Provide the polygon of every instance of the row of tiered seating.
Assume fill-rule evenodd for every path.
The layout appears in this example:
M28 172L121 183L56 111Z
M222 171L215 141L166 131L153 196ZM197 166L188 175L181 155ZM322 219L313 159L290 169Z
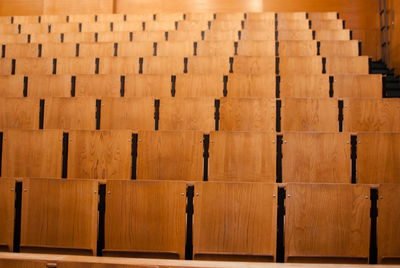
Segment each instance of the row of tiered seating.
M242 260L308 262L398 262L400 245L399 214L395 209L400 203L394 197L400 192L399 175L399 100L382 98L381 75L369 75L368 57L362 55L361 47L335 13L221 13L177 14L8 17L0 19L0 39L2 43L2 57L0 61L0 110L1 180L0 210L5 216L1 220L0 245L7 251L212 260Z

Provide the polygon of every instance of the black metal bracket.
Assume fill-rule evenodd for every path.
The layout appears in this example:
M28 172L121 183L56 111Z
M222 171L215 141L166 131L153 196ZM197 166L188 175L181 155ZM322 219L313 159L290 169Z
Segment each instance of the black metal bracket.
M142 22L142 31L145 31L146 27L146 23L144 22Z
M238 40L241 40L241 37L242 33L239 29L238 34Z
M69 138L69 134L68 132L64 132L63 134L63 138L62 155L62 171L61 178L67 178L68 164L68 154Z
M339 13L335 14L337 15L337 19L341 18L340 17Z
M313 21L309 20L308 24L310 25L308 25L310 30L312 29L312 22Z
M343 19L342 24L343 29L346 29L346 21L344 20Z
M100 58L96 58L95 61L95 74L99 74L99 68L100 62Z
M217 14L215 12L213 15L213 16L214 21L217 17Z
M183 16L183 20L186 20L186 14L184 12Z
M220 111L219 113L220 105L220 101L219 99L215 99L215 111L214 115L215 123L215 131L218 131L219 129Z
M13 24L14 24L14 19L13 15L10 19L10 23Z
M154 105L155 107L154 117L155 121L155 130L157 131L159 128L159 115L160 101L159 99L155 99Z
M76 89L76 76L71 76L71 90L70 94L71 92L71 97L75 97Z
M80 51L80 45L78 42L76 45L76 50L75 57L79 57Z
M188 59L186 56L184 59L184 71L182 72L187 73L188 71Z
M42 44L38 44L38 58L42 57Z
M234 43L234 54L235 56L238 55L238 43L236 40Z
M282 187L278 187L278 196L277 221L277 233L276 262L281 263L285 262L284 261L285 252L284 239L284 226L285 208L285 204L286 192L285 188Z
M203 181L208 181L208 167L209 151L210 135L208 134L204 134L203 137L203 158L204 162L203 169Z
M60 36L60 42L63 43L64 43L64 33L61 33ZM28 41L28 43L29 43L29 42Z
M322 57L322 74L326 74L326 58L324 57Z
M362 41L359 41L358 44L358 55L361 56L362 56Z
M223 96L226 97L227 97L228 93L228 88L227 90L228 86L227 88L228 81L228 77L229 76L225 75L223 77Z
M350 40L353 40L353 32L354 31L350 30Z
M168 34L169 36L168 31L166 31L165 34L165 41L168 41L168 36L169 38Z
M243 19L241 22L241 29L244 30L245 26L245 22Z
M178 21L175 21L175 29L177 32L179 24Z
M275 56L278 57L279 57L279 41L276 41L275 44Z
M173 75L171 77L171 96L174 97L175 97L176 91L176 77L177 76Z
M329 76L329 82L330 86L329 91L329 96L331 99L334 95L334 78L333 76Z
M96 130L100 130L101 110L101 101L100 99L96 99L96 112L95 116L96 122Z
M201 37L204 42L205 36L205 31L201 31Z
M306 15L306 19L309 19L309 13L304 14Z
M142 74L143 72L143 59L141 56L139 59L139 74Z
M98 189L99 198L98 209L99 213L98 214L99 219L98 220L99 225L98 228L97 249L97 256L102 256L102 252L105 246L105 220L106 200L106 184L99 184Z
M321 45L320 41L317 41L317 56L320 56L321 55L320 50Z
M131 155L131 180L136 180L137 158L138 156L137 150L138 152L138 135L137 133L133 133L132 136Z
M313 29L312 34L313 40L316 40L316 31L314 30Z
M229 59L230 68L229 72L232 73L233 73L233 69L234 59L235 58L231 57Z
M48 24L48 33L51 33L51 24Z
M12 59L11 74L11 75L15 75L16 63L16 59Z
M282 183L282 160L283 156L282 149L283 139L283 135L277 135L276 146L277 144L276 151L276 183Z
M275 70L275 74L278 75L280 74L280 58L278 57L276 57Z
M55 75L57 74L57 59L55 58L53 58L53 69L52 74Z
M193 50L194 48L193 52L193 56L197 56L197 47L198 43L196 42L194 42L193 45Z
M281 132L281 113L282 101L280 100L276 100L276 132Z
M154 42L153 45L153 56L157 56L157 42Z
M211 21L208 21L208 30L212 29L211 28Z
M377 264L378 258L377 236L377 229L378 207L378 189L370 189L371 208L370 211L371 224L370 233L370 239L369 260L369 264Z
M66 17L66 21L68 24L70 20L68 14Z
M118 55L118 43L114 43L114 57L117 57Z
M28 34L27 37L27 43L31 43L31 34Z
M275 31L275 40L278 40L279 38L279 32L277 31Z
M155 14L153 14L153 20L156 21L157 19L157 15Z
M98 15L95 15L94 17L94 21L97 22L98 20Z
M39 129L43 129L44 127L44 113L45 105L45 101L44 99L40 99L40 103L39 116Z
M187 201L186 210L187 219L186 222L187 222L186 227L186 234L185 253L185 260L192 260L193 258L193 221L194 207L193 203L194 195L194 186L188 186L186 192Z
M24 76L24 80L23 91L23 97L27 97L28 91L28 77L26 76Z
M134 41L133 40L133 32L130 32L129 34L130 42Z
M18 24L18 34L21 34L21 28L22 28L21 24Z
M280 98L280 86L281 78L278 74L276 77L276 94L275 92L276 98Z
M125 77L123 74L120 78L120 96L123 97L125 96Z
M13 252L20 252L20 247L21 227L21 219L22 199L22 182L16 182L15 185L15 204L14 227L13 248Z
M344 101L342 100L338 100L338 108L339 112L338 114L339 128L339 132L343 132L343 121L344 117L343 113Z
M112 21L110 24L110 31L113 32L114 28L114 24Z
M97 44L98 40L98 32L96 32L94 33L95 37L95 41Z
M355 135L351 135L351 182L352 184L356 184L357 182L357 136Z
M127 19L127 15L125 13L123 16L123 21L125 21L126 23Z
M82 32L82 23L79 23L79 32Z
M2 58L5 58L6 50L6 46L4 43L2 46Z
M246 21L247 17L247 13L244 13L244 18Z

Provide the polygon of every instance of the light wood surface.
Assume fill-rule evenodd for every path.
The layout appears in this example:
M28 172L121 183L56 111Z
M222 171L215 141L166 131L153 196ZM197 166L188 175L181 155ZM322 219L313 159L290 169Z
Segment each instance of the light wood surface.
M176 89L175 97L193 97L197 98L206 97L215 98L219 98L223 97L223 90L224 86L223 81L223 76L221 75L206 74L200 75L192 75L185 74L181 75L177 75L176 78L175 91ZM165 88L169 90L169 94L171 85L167 85L169 86Z
M369 60L367 56L355 57L337 57L329 56L328 58L327 56L326 70L328 74L369 74L369 65L368 60Z
M28 86L27 93L29 97L43 98L60 97L71 97L71 75L34 75L28 77Z
M347 41L322 41L321 44L320 53L322 56L333 57L355 57L359 56L359 49L358 40L351 40Z
M317 45L316 41L312 40L301 41L297 40L282 40L284 41L279 41L279 56L283 57L300 56L309 57L318 55L317 54Z
M130 75L126 76L125 81L125 97L153 97L158 98L163 97L167 97L171 96L171 76L166 74L162 75Z
M0 249L3 251L13 251L14 235L14 228L15 206L15 196L16 198L15 189L16 184L14 179L2 178L0 181L0 212L2 216L0 218L0 224L2 227L0 230Z
M0 129L39 129L39 106L40 102L39 99L31 98L33 99L19 98L0 98Z
M14 98L23 97L23 89L24 77L22 76L0 76L0 97L4 98Z
M275 57L270 56L260 57L235 56L234 58L233 69L233 73L238 74L236 73L243 74L252 74L256 75L263 74L270 74L274 72L275 68Z
M313 56L311 57L280 57L280 67L279 65L280 74L284 75L295 74L311 74L315 75L318 74L322 74L322 58L318 56Z
M343 98L349 97L350 98L381 98L382 94L382 75L334 75L334 97Z
M235 98L275 98L276 80L276 75L272 73L267 74L256 75L246 74L232 74L228 75L227 90L227 96Z
M280 86L280 97L283 98L293 97L296 98L329 98L329 91L330 87L329 82L329 76L320 74L314 75L290 74L292 75L281 75Z

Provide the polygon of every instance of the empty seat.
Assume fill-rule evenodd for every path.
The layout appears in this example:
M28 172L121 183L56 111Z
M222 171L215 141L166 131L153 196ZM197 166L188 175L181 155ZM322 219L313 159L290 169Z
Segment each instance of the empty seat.
M143 23L138 21L136 22L115 22L111 25L110 26L110 30L112 31L121 32L125 32L142 31L143 29Z
M354 132L359 131L375 131L400 132L400 126L398 123L400 119L400 101L397 99L345 99L343 113L344 113L343 126L344 131Z
M13 20L14 24L34 24L38 23L39 17L40 16L13 16Z
M56 130L50 130L46 131L40 130L5 130L3 134L3 151L2 174L3 177L40 177L53 178L60 177L61 173L63 137L62 131Z
M397 184L384 184L379 186L378 191L379 196L378 203L378 211L377 236L378 258L378 263L385 264L400 264L400 234L398 224L400 220L400 216L399 211L395 208L398 208L400 204L398 198L400 194L400 186Z
M186 20L189 21L209 21L214 19L214 13L210 12L188 12L190 13L186 13Z
M209 168L208 181L231 181L244 182L248 181L267 182L276 182L276 134L273 132L230 132L221 131L217 132L211 132L210 137L209 162Z
M64 253L86 255L95 255L97 246L98 222L98 182L89 180L76 180L44 179L34 178L32 179L24 179L23 184L21 218L21 252L44 253Z
M141 21L139 22L153 20L153 14L149 13L136 13L132 14L127 14L126 17L126 21Z
M240 21L232 20L215 20L211 22L211 25L210 30L213 31L236 31L234 30L238 31L244 28L244 20L243 22L239 20Z
M237 21L244 20L245 18L245 13L243 12L217 12L219 13L215 13L215 20L230 21Z
M80 57L109 57L116 56L115 53L114 43L83 43L79 45L78 49L75 45L74 52L74 54L71 54L71 57L77 55ZM119 46L118 49L120 48Z
M149 41L153 42L164 41L166 40L166 32L164 31L135 31L137 32L132 32L132 40L137 42L144 41Z
M239 98L223 98L221 102L219 113L220 113L220 130L231 131L275 131L276 123L276 104L275 99Z
M286 186L285 215L285 258L287 262L349 262L368 263L369 255L370 225L370 210L371 202L369 198L370 192L370 188L365 185L337 184L289 184Z
M52 69L52 73L61 74L95 74L96 72L97 67L96 60L95 58L58 58L57 61L56 70L54 70L54 62L53 60Z
M189 31L171 31L163 33L164 38L163 40L174 42L193 42L198 41L203 39L202 36L202 32L200 31L191 31L187 30Z
M147 57L143 58L143 71L142 69L143 74L183 74L185 69L184 62L185 62L183 57L174 57L171 56L167 57Z
M306 18L306 13L304 12L282 12L278 13L278 21L293 20L305 20Z
M337 40L351 40L350 37L351 36L350 31L350 30L341 29L343 30L317 30L316 32L315 39L318 40L322 41Z
M34 56L36 56L36 58L39 54L41 57L48 58L68 57L83 56L84 54L82 50L82 48L86 46L83 44L81 44L78 51L77 44L71 43L65 43L61 44L53 43L45 43L40 46L42 47L38 49L36 49L37 51ZM93 47L93 50L97 52L97 48Z
M137 163L137 179L154 180L172 180L201 181L203 178L203 133L194 131L139 131L137 147L138 152Z
M177 75L175 79L175 97L194 97L198 98L205 97L219 98L223 96L224 84L224 77L221 75L203 74L205 75L192 75L184 74L182 75Z
M255 57L241 56L234 56L231 72L237 74L254 74L252 75L269 74L274 73L275 67L275 56L259 56Z
M15 74L25 75L30 74L53 74L54 68L53 63L53 59L49 58L18 58L15 62Z
M240 31L240 40L244 40L261 41L275 41L275 30L273 29L269 30L261 31L248 30L244 30ZM238 38L239 33L234 33L235 35L233 36L238 36L235 38Z
M155 21L175 21L184 20L184 13L180 12L160 12L162 13L157 13L153 15L153 20L155 15Z
M312 20L312 29L317 30L339 30L344 28L344 24L343 20L333 19L335 20Z
M95 37L97 36L97 42L101 43L102 42L121 42L119 43L128 42L132 42L134 37L134 35L136 32L135 33L131 32L100 32L96 34L91 33L93 36L93 41L91 42L95 42L96 41Z
M369 74L369 61L368 56L362 56L358 57L327 57L326 64L326 72L329 74Z
M185 255L186 225L186 185L184 182L142 181L120 181L115 180L107 182L107 193L105 215L105 246L102 255L111 256L150 257L184 259Z
M255 31L268 31L275 30L275 19L271 19L273 20L246 20L244 25L244 29L246 30Z
M208 182L206 183L196 183L194 187L195 192L194 203L194 209L195 213L193 225L193 253L194 259L209 260L274 261L276 252L277 188L275 184L261 183L232 183Z
M320 98L322 99L314 98L287 98L282 100L282 105L281 112L282 116L281 123L282 131L312 131L333 132L337 132L339 128L338 113L339 115L338 102L336 99Z
M14 24L4 24L0 25L0 34L17 34L19 33L19 29L18 25ZM22 25L21 27L20 26L22 32Z
M309 40L314 40L313 33L311 30L280 30L277 35L279 41L294 40L300 41Z
M339 98L382 98L382 75L348 75L334 75L333 96Z
M171 96L171 89L172 91L171 80L172 80L171 75L163 74L165 75L130 75L126 76L125 81L125 97L153 97L158 98L163 97L167 97Z
M255 20L271 20L275 21L275 13L271 12L249 12L248 11L246 20L248 21Z
M320 74L313 75L295 74L288 75L281 75L280 77L279 96L282 98L292 97L297 98L328 98L330 95L330 85L329 76Z
M203 31L208 30L210 25L211 25L211 20L189 20L185 21L179 21L177 26L177 30L180 31Z
M386 183L400 183L400 167L398 164L400 160L400 145L399 141L400 135L399 133L378 133L357 133L357 183L371 184Z
M239 56L275 56L275 42L271 41L239 41L237 45L237 53L235 53Z
M226 94L228 97L241 98L274 98L276 95L276 74L272 73L258 75L244 74L229 74L227 77L227 83Z
M279 73L283 75L294 74L304 74L311 75L322 74L323 68L322 58L318 56L313 56L309 57L280 57L279 69Z
M199 56L191 56L193 57L188 57L187 72L190 74L225 74L229 73L230 69L230 60L228 56L223 57L221 56L208 57L206 56L203 57Z
M73 178L110 180L108 179L131 179L132 159L131 155L132 151L132 132L128 131L69 131L68 152L68 177Z
M0 251L9 251L9 252L13 251L14 235L15 203L15 199L16 195L15 192L16 183L14 179L0 178L0 212L2 216L0 219L0 223L2 227L0 230Z
M27 43L28 37L28 35L26 34L21 34L17 35L13 34L0 34L0 39L2 44L12 44L17 43L21 44L23 43Z
M70 43L80 43L91 42L95 42L95 34L93 33L66 33L62 34L58 34L52 35L57 38L57 42ZM33 35L32 40L32 42L35 37ZM41 42L45 43L45 39Z
M130 43L119 43L116 49L118 58L119 57L144 57L153 56L154 54L154 46L152 42L134 42ZM114 54L114 48L113 51L114 56L116 56L116 54ZM115 46L113 43L113 47Z
M97 21L102 22L121 22L127 19L127 15L119 14L99 14L94 16L97 16Z
M5 51L5 57L10 58L15 58L19 57L24 58L29 58L38 57L38 45L36 44L9 44L4 47Z
M204 31L201 36L200 39L207 41L237 41L241 38L239 38L241 31L239 30L215 30L211 31Z
M171 31L176 30L176 25L175 21L171 21L167 20L165 21L149 21L145 22L145 24L144 29L147 31Z
M94 22L95 20L95 15L93 14L70 14L72 15L68 15L67 19L69 22L70 23L81 23Z
M286 57L294 57L307 56L305 57L317 56L317 42L312 40L300 41L296 40L292 41L290 40L288 41L281 41L278 43L279 51L279 56Z
M123 88L123 78L119 75L76 75L74 79L75 93L74 91L76 97L94 97L98 98L111 97L118 97L122 96L126 93L121 91ZM70 77L69 86L72 90L71 81L72 77Z
M297 31L310 29L310 25L308 20L302 19L281 19L283 20L278 20L277 27L278 27L278 31L281 30L293 30Z
M128 75L129 74L139 74L140 66L139 61L139 57L107 57L99 59L99 68L98 73L101 74ZM147 65L147 59L145 64L143 60L143 65ZM95 72L93 71L92 75ZM93 62L94 64L94 60L93 58ZM142 71L143 73L143 68Z
M24 91L24 76L10 76L4 75L6 76L0 76L0 96L1 98L6 97L23 97Z
M153 98L103 98L101 104L101 121L100 125L101 129L116 129L139 130L154 130L154 114L155 110Z
M39 106L40 102L39 99L15 98L0 98L0 129L11 129L15 128L24 129L39 129Z
M26 92L28 97L46 98L53 97L70 97L72 94L73 85L72 87L73 80L71 75L30 75L23 79L26 83ZM21 88L24 89L24 86Z
M0 259L0 266L3 267L23 268L27 267L32 268L47 268L47 261L39 260L29 260L11 259Z
M334 12L309 12L308 15L310 20L337 20L338 18L338 13Z
M214 118L215 106L214 99L208 98L160 98L159 119L159 130L195 130L207 132L214 130Z
M229 57L229 56L233 57L235 53L235 46L234 41L203 41L197 43L196 54L196 55L201 56L213 56L218 57L225 56Z
M61 129L68 130L72 129L81 130L96 130L96 100L91 98L49 98L45 100L44 117L44 129Z
M283 153L282 166L283 182L321 183L350 183L351 168L351 155L350 135L342 133L328 133L306 132L284 132L283 136L282 155Z
M160 42L156 44L156 48L154 50L157 52L153 54L155 54L158 56L178 56L185 57L192 56L194 53L194 43L189 41L185 42ZM151 45L153 49L153 44L151 44Z

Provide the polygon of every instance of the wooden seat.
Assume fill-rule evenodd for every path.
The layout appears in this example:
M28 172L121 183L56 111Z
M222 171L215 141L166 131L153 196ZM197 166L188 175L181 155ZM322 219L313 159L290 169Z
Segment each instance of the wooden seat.
M208 181L227 181L246 182L250 181L265 182L276 182L276 136L274 132L229 132L222 131L218 132L211 132L210 137L209 164L209 170Z
M202 38L206 41L238 41L239 39L239 30L214 30L212 31L205 31L204 34L204 38ZM201 40L201 36L199 39Z
M165 35L165 31L135 31L137 32L132 32L132 39L135 43L135 41L140 42L150 41L153 42L165 41L166 39Z
M127 22L134 21L140 21L140 22L144 21L148 21L153 20L153 14L149 13L135 13L133 14L127 14L126 16L126 20Z
M213 31L238 31L242 29L242 22L239 20L215 20L211 22L211 25L210 30Z
M184 20L184 14L181 12L162 12L154 14L156 17L156 21L175 21Z
M105 180L114 179L131 179L131 166L132 132L128 131L69 131L68 156L68 178L96 179Z
M148 57L153 56L154 52L153 42L130 42L128 43L119 43L117 49L118 53L118 57ZM113 49L111 50L113 51L111 56L114 55L114 44L112 44Z
M101 57L112 57L115 55L114 52L114 43L81 43L83 44L79 44L79 57L87 58L92 57L92 58ZM76 53L76 46L74 49L74 54L70 55L75 57ZM120 48L118 45L118 53Z
M322 41L339 40L350 40L350 30L342 29L340 30L317 30L315 39L318 40Z
M215 129L214 118L215 106L214 99L208 98L160 98L159 119L159 130L192 130L208 132Z
M275 19L270 19L266 20L246 20L244 27L245 30L256 31L268 31L275 30Z
M5 57L10 58L15 58L19 57L24 58L31 58L38 57L38 45L36 44L7 44L6 47L5 53Z
M201 31L169 31L168 33L167 31L168 37L168 41L175 42L195 42L201 40L202 40L202 36ZM163 40L166 40L166 33L162 32L163 34ZM207 33L208 31L204 32Z
M6 76L0 76L0 97L3 98L14 98L23 97L24 87L24 76L16 75L10 76L4 75Z
M98 14L97 17L97 21L100 22L123 22L124 20L124 15L122 14ZM127 15L126 18L127 20Z
M154 111L155 111L153 98L103 98L102 101L101 119L100 128L108 130L109 129L143 130L154 130Z
M200 98L204 97L219 98L223 97L223 92L224 84L222 75L214 75L210 74L196 75L183 74L183 75L176 75L175 93L175 97L189 97Z
M275 39L275 33L274 29L273 29L262 31L245 30L247 29L243 30L242 29L240 38L241 36L240 40L247 41L245 40L254 41L274 41ZM238 35L236 32L236 36Z
M371 202L369 198L370 192L370 188L365 185L337 184L290 184L286 185L285 216L285 258L287 262L327 262L342 263L353 262L367 264L369 257L370 219L370 210Z
M14 19L14 24L34 24L38 23L38 16L14 16L13 21ZM6 24L9 22L4 23Z
M44 120L44 129L85 130L96 130L96 100L92 98L49 98L45 99Z
M241 98L225 98L221 99L220 114L220 130L231 131L275 131L276 121L276 103L274 99Z
M284 132L283 136L282 155L283 153L282 166L283 182L319 183L350 183L351 169L351 154L350 135L343 133L329 133L307 132Z
M99 43L108 42L114 42L121 43L121 45L125 42L129 42L133 41L135 37L137 32L132 32L132 40L131 37L131 32L100 32L98 33L97 34L97 40ZM91 33L93 36L93 41L90 43L95 42L95 34Z
M95 34L93 33L64 33L63 35L59 34L50 34L32 35L32 42L39 42L46 43L46 42L50 37L52 42L56 42L57 43L61 42L61 36L63 36L63 43L86 43L95 42Z
M79 98L80 97L86 97L99 98L97 99L108 97L121 97L121 75L76 75L75 78L75 96ZM71 88L71 78L70 76L68 83L69 88Z
M355 57L359 56L359 49L358 42L357 40L337 41L331 40L333 41L322 41L321 44L321 54L322 56L326 56L333 57L331 56L344 57Z
M256 261L274 261L276 252L276 244L277 188L275 184L261 183L234 183L209 182L195 184L193 235L193 251L194 259L205 260L232 260L247 261L251 260Z
M0 34L0 39L2 44L24 44L26 43L28 38L26 34L21 34L17 35L13 34Z
M59 74L95 74L96 72L96 58L90 58L58 58L57 61L57 68L56 73ZM53 70L53 63L52 65L51 64Z
M43 25L47 27L41 27L41 33L46 33L48 32L61 34L59 33L76 33L80 32L79 23L55 23L51 24L50 28L49 30L49 25ZM33 31L29 31L28 33L34 33Z
M323 98L319 99L315 98L287 98L282 100L282 120L281 118L282 131L310 131L333 132L337 132L339 128L338 113L339 115L338 101L334 99Z
M294 31L308 30L309 28L309 24L308 20L302 19L279 19L279 14L278 17L278 22L277 27L278 25L278 31L281 30L296 30Z
M99 74L109 74L120 75L139 74L140 66L139 61L139 57L104 57L99 60ZM143 61L143 67L148 63ZM93 58L93 63L95 63L94 59Z
M0 129L39 129L39 107L40 103L39 99L15 98L0 98Z
M372 133L357 133L357 183L371 184L386 183L400 183L400 168L398 164L400 157L399 149L400 147L399 140L400 134L396 133L380 133L374 132Z
M215 13L215 20L228 21L237 21L244 20L245 18L244 12L217 12L219 13Z
M344 131L354 132L359 131L367 131L398 132L400 131L400 127L397 123L400 119L400 101L396 99L345 99L343 113L344 113L343 126Z
M142 22L138 21L132 22L127 22L121 21L123 22L114 22L112 27L112 31L121 32L126 32L141 31L143 30L143 26ZM109 30L110 28L112 26L109 26Z
M336 12L309 12L308 15L310 20L337 20L338 16L338 13Z
M280 57L280 61L279 70L280 74L284 75L295 74L302 74L313 75L322 74L323 66L322 62L322 58L318 56L313 56L309 57Z
M186 214L185 210L186 204L186 185L184 182L140 181L121 181L115 180L107 182L107 191L105 217L105 247L103 251L103 255L108 256L119 256L165 258L184 259L185 251L186 227Z
M299 74L291 74L287 75L280 75L280 98L288 98L292 97L297 98L328 98L330 90L329 76L320 74L313 75ZM347 86L345 90L348 90Z
M175 21L166 20L164 21L149 21L145 22L145 30L148 31L171 31L176 30L175 23Z
M43 43L42 46L41 57L46 58L72 57L76 56L77 49L77 45L73 43L65 43L61 44L55 43ZM79 47L79 56L81 56L85 55L84 50L85 44L80 44ZM33 57L38 57L39 53L38 44L33 44L36 45L36 53L33 54ZM93 45L93 51L94 49L98 53L97 49ZM85 46L88 47L88 45Z
M163 42L157 43L157 56L174 56L185 57L192 56L194 53L194 46L193 42L188 41L186 42ZM151 44L152 49L153 48L153 44ZM151 56L153 55L148 55Z
M229 57L228 56L222 57L224 56L219 56L209 57L203 56L205 57L197 56L191 56L193 57L188 57L188 62L187 66L188 74L221 74L221 75L229 73L230 67Z
M362 56L358 57L327 57L326 68L327 73L330 74L365 74L363 75L369 74L369 61L368 56Z
M62 152L63 136L62 131L56 130L50 130L46 131L40 130L5 130L3 134L3 152L2 173L2 177L7 177L11 178L16 177L61 177Z
M382 75L348 75L334 75L334 97L341 98L382 98Z
M72 76L70 75L32 75L28 76L26 92L28 97L42 98L61 97L71 97L71 93L72 85L71 86ZM20 89L24 88L23 83Z
M273 98L277 95L275 94L276 82L276 75L272 73L266 74L257 75L245 74L229 74L227 84L227 96L237 98Z
M316 41L312 40L301 41L295 40L291 40L287 41L280 41L279 44L279 56L284 57L299 57L301 56L306 57L317 56L317 45Z
M14 235L14 229L15 207L15 201L16 195L15 191L16 183L14 179L0 178L0 212L2 216L0 219L0 223L2 227L0 230L0 251L13 251Z
M344 28L343 25L343 20L339 19L334 19L332 20L312 20L312 29L317 30L340 30Z
M97 246L98 208L98 182L89 180L75 180L45 179L33 178L33 179L23 179L21 219L21 252L46 253L65 253L85 255L95 255Z
M184 72L184 57L174 57L171 56L167 57L144 57L143 60L143 71L142 69L143 74L183 74Z
M0 25L0 34L18 34L18 26L15 24L4 24ZM21 29L22 31L22 26Z
M306 18L306 13L304 12L279 12L278 15L278 19L279 21L292 20L305 20Z
M271 12L248 12L247 15L247 21L258 20L271 20L275 21L275 13Z
M199 181L203 180L203 133L195 131L138 131L138 138L137 179L142 180L166 180Z
M66 22L66 16L64 15L41 15L40 18L41 23L53 24L54 23L62 23ZM38 22L39 19L36 15L36 21Z
M93 14L70 14L72 15L68 15L70 24L71 23L85 23L94 22L95 20L95 15Z
M237 55L240 56L275 56L275 42L271 41L239 41L238 44L237 51Z
M189 21L210 21L214 19L214 13L210 12L188 12L190 13L186 13L186 20Z
M15 62L15 74L25 75L36 74L34 75L41 74L53 74L53 59L49 58L18 58ZM9 70L11 71L11 67ZM9 74L12 72L8 73Z
M238 74L251 74L255 75L268 74L274 73L275 69L275 57L271 56L259 56L255 57L241 56L235 56L232 69L233 73Z
M209 22L210 24L212 19L208 20L193 20L179 21L177 26L177 30L180 31L203 31L208 30L209 24Z
M399 245L400 238L400 234L398 226L398 223L400 219L400 214L396 208L400 205L398 198L400 194L400 186L397 184L381 184L378 189L379 198L378 201L378 212L377 235L378 257L378 262L382 264L399 264L400 260L400 243Z
M293 41L298 40L296 41L314 40L312 31L310 30L280 30L278 33L278 40L281 41L288 41L292 40Z
M232 41L201 41L203 42L198 42L197 45L196 55L200 56L204 56L213 57L211 56L219 57L224 56L229 57L233 57L235 53L235 49L234 42Z
M172 93L171 92L171 75L130 75L126 76L125 81L125 97L152 97L156 98L165 97L170 97Z

